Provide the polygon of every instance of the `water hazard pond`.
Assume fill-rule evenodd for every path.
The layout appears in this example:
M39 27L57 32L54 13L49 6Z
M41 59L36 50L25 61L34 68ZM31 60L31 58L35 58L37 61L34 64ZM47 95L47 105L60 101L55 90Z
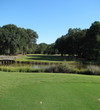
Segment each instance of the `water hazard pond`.
M51 64L43 63L43 62L38 64L36 61L36 64L28 63L19 63L5 64L1 64L0 67L0 71L11 72L43 72L58 73L70 73L85 74L98 74L96 75L100 74L100 65L88 65L79 63L75 63L71 64L73 63L68 64L70 63L55 64Z

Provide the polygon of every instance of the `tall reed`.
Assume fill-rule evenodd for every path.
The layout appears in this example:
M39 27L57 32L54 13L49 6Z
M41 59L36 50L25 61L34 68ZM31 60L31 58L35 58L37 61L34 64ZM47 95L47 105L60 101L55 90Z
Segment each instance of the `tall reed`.
M39 68L33 69L35 68L25 66L19 67L14 67L4 66L0 66L0 71L9 72L41 72L45 71L41 68Z

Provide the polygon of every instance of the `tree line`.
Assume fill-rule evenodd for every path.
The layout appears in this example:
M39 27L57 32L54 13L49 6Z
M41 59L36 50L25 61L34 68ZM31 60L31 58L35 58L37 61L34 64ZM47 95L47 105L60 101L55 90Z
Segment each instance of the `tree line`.
M7 24L9 25L5 25L1 27L0 28L0 54L12 55L17 54L29 54L27 53L34 54L52 54L56 53L54 51L54 44L48 44L44 43L36 44L36 41L38 37L38 35L34 30L30 29L21 28L16 26L17 25L11 24Z
M68 54L70 56L75 56L75 55L81 58L89 59L93 59L96 60L100 59L100 22L96 21L93 23L92 24L89 29L85 29L81 30L80 28L76 28L72 29L72 28L69 29L67 34L62 36L55 41L55 48L58 49L59 53L63 56L64 54Z
M95 21L90 27L89 29L84 29L76 28L72 29L72 28L69 29L67 34L63 35L57 39L54 43L50 44L43 43L37 44L36 45L36 41L38 37L38 35L34 30L30 29L26 29L18 27L17 26L12 24L5 25L1 27L0 28L0 54L25 54L29 53L40 54L61 54L62 56L68 54L66 55L72 56L76 56L80 58L91 59L97 60L100 59L100 23L99 21Z
M35 43L36 45L36 40L38 37L38 35L34 30L30 29L26 29L18 27L17 26L12 24L7 24L9 25L5 25L1 27L0 28L0 54L24 54L33 52L34 48Z
M36 49L35 53L42 54L61 54L61 56L65 55L72 56L77 56L79 58L83 58L89 60L96 60L100 59L100 22L96 21L93 23L92 24L89 29L84 29L76 28L72 29L72 28L69 29L67 34L63 35L57 39L54 43L49 45L45 43L38 44L36 47Z

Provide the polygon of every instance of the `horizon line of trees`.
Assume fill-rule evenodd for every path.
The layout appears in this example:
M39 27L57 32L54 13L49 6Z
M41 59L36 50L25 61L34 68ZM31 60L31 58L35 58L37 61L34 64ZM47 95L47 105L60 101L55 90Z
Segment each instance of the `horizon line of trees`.
M70 56L75 56L75 55L81 58L97 60L100 59L100 23L99 21L95 21L94 24L93 22L89 29L85 29L81 30L80 28L76 28L72 29L72 28L69 29L67 34L62 36L55 41L55 47L63 57L64 54L68 54Z
M38 37L38 35L34 30L30 29L26 29L15 26L17 25L11 24L7 24L9 25L5 25L1 27L0 28L0 54L11 54L9 55L16 54L22 54L31 53L34 49L34 45L36 44L36 40Z
M100 23L99 21L95 21L95 22L91 24L90 28L88 29L73 28L73 29L71 28L69 29L67 34L63 35L54 42L53 44L49 45L45 43L41 43L36 46L36 50L35 53L42 54L61 54L61 56L66 55L66 54L70 56L77 56L79 58L83 58L89 60L100 60Z
M70 56L76 56L80 58L91 59L97 60L100 59L100 22L98 21L94 21L96 22L92 23L89 29L71 28L69 29L67 34L63 35L59 38L53 43L52 44L48 44L44 43L36 44L36 41L38 37L38 35L34 30L30 29L26 29L18 27L15 25L11 24L5 25L1 27L0 28L0 54L26 54L30 53L37 54L61 54L61 56L66 55L66 54Z

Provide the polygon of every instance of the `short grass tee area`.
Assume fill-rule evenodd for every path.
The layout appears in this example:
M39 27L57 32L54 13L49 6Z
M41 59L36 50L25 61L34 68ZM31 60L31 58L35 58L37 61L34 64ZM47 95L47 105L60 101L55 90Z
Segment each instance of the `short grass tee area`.
M0 72L0 110L100 110L100 76L91 76L85 75L69 74L65 74L39 73L24 73L4 72Z

